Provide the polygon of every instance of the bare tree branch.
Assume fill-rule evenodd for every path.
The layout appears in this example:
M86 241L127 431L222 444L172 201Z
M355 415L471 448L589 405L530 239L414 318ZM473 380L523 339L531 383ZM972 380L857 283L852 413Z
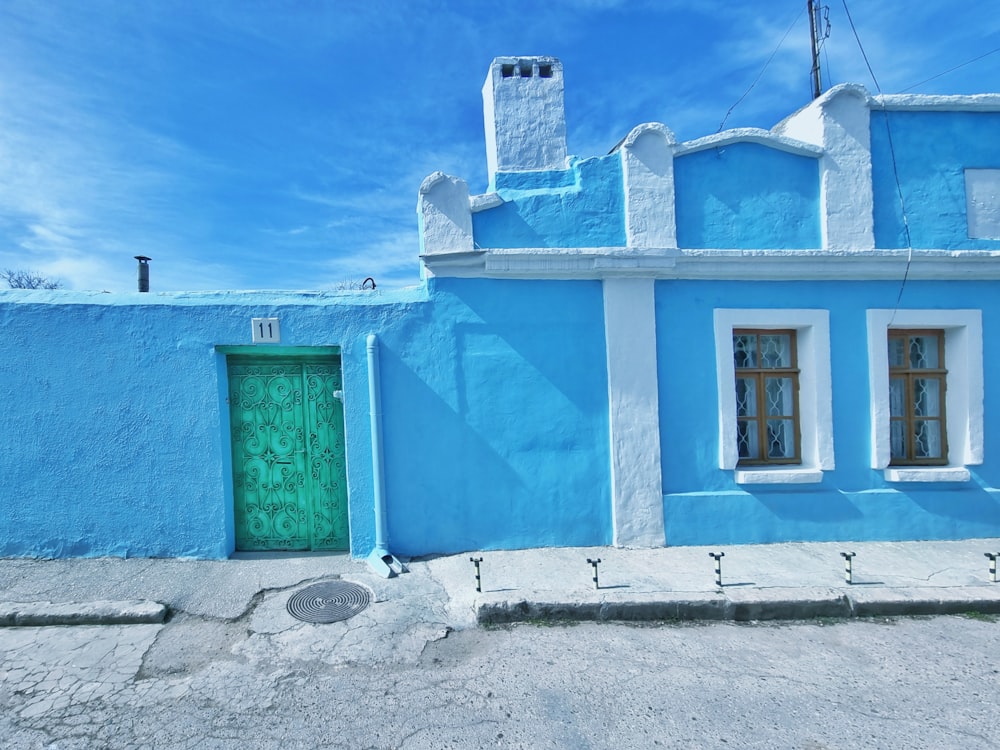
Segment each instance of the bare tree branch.
M0 274L0 281L6 282L10 288L17 289L59 289L63 287L62 281L47 278L35 271L23 269L4 269Z

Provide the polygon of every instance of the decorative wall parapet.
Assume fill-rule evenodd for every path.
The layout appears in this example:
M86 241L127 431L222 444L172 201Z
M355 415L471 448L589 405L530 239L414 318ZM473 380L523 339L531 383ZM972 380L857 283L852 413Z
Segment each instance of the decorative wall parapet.
M603 278L645 274L656 278L781 279L890 279L908 270L910 278L998 278L992 181L1000 170L982 141L992 122L972 115L1000 111L1000 95L943 96L909 95L872 96L861 84L839 84L770 129L738 128L679 143L667 125L647 122L632 129L608 155L582 159L566 156L562 63L551 57L499 57L493 61L483 94L490 184L483 195L469 196L465 182L436 172L421 186L421 256L425 270L442 275L523 278ZM896 192L913 193L924 182L915 117L922 112L959 113L962 140L951 147L934 136L950 161L947 180L937 179L938 197L915 194L907 199L906 213L913 236L912 248L895 240ZM909 183L889 190L882 111L909 111L895 155L908 170ZM927 219L944 198L951 200L945 218ZM963 188L966 200L952 199Z

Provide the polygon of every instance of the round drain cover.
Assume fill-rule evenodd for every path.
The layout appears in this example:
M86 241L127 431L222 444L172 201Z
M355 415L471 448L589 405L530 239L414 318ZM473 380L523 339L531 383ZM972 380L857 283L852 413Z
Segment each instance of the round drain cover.
M286 606L288 613L302 621L313 623L330 623L345 620L361 612L369 605L371 596L369 590L361 585L345 581L336 580L313 584L295 593L289 599Z

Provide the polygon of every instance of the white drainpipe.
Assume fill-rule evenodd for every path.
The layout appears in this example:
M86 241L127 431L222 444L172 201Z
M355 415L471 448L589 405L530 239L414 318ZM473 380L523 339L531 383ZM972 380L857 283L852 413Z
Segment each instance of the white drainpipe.
M370 334L367 338L367 348L371 438L375 521L375 547L369 555L367 561L374 571L385 578L403 572L403 566L388 550L388 535L387 528L383 457L378 341L375 334Z

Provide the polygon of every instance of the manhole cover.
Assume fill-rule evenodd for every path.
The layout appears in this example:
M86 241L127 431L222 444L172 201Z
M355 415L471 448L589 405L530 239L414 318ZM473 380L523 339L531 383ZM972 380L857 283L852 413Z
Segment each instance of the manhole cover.
M363 585L337 580L313 584L295 593L289 599L286 606L288 613L302 621L313 623L330 623L345 620L364 610L370 604L370 592Z

